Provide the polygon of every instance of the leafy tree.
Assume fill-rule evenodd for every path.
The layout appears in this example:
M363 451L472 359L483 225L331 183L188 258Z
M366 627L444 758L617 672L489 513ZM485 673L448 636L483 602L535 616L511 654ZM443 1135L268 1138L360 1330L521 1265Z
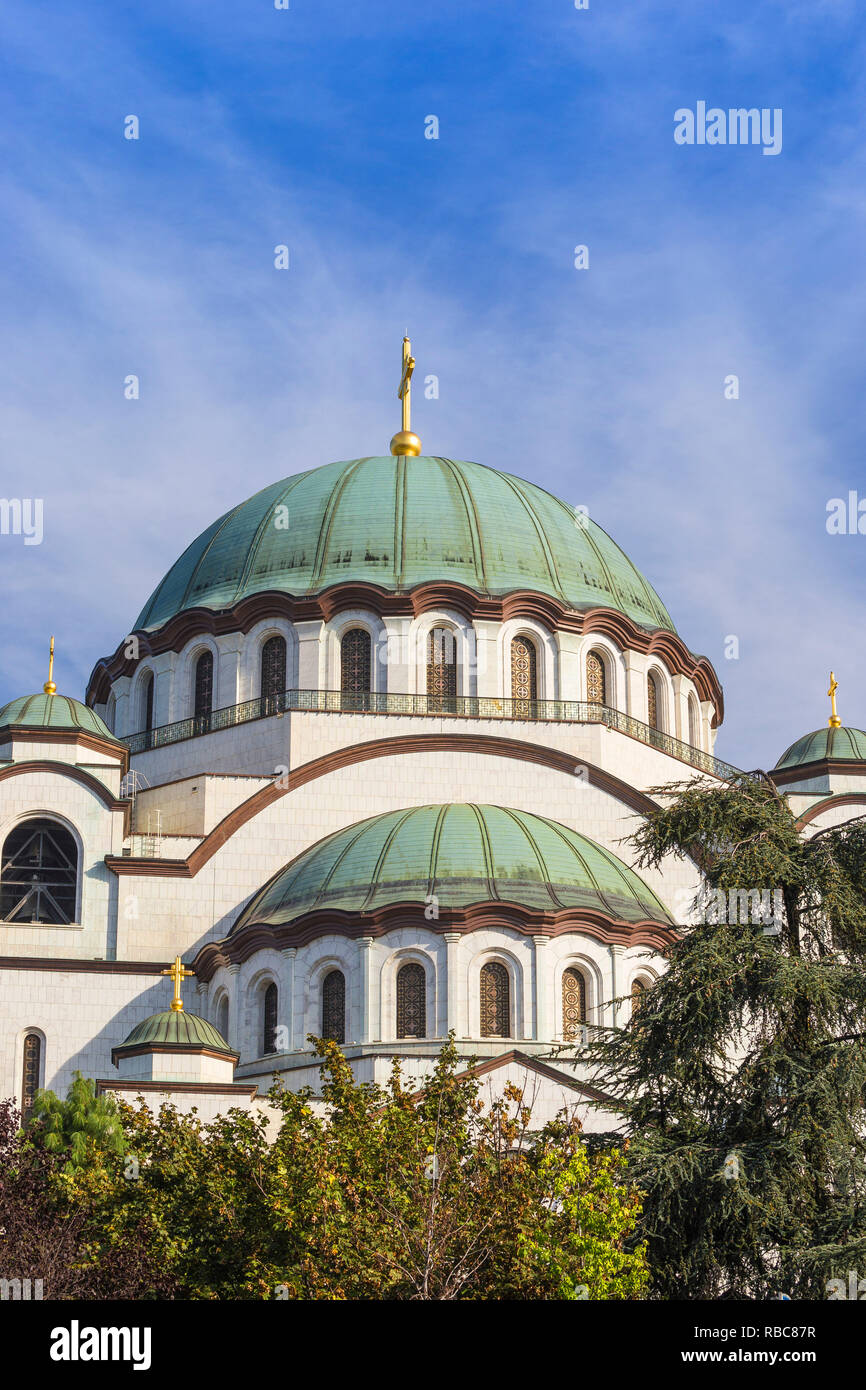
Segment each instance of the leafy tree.
M417 1299L640 1298L647 1280L643 1249L626 1250L639 1214L638 1193L625 1181L621 1154L590 1157L578 1131L561 1120L536 1136L529 1132L530 1114L517 1090L485 1111L476 1080L460 1076L453 1041L443 1050L431 1081L421 1094L406 1088L396 1063L387 1087L358 1083L337 1044L318 1041L323 1060L321 1097L274 1088L270 1097L278 1118L270 1135L266 1120L237 1110L206 1125L165 1105L158 1114L121 1105L128 1154L122 1166L109 1157L70 1176L70 1190L90 1205L105 1240L119 1247L127 1229L145 1230L152 1255L187 1298Z
M599 1034L585 1055L595 1067L594 1081L616 1099L627 1120L631 1177L646 1192L639 1234L646 1239L656 1289L668 1298L767 1297L823 1298L828 1277L866 1266L866 1171L864 1167L864 1097L866 1086L866 824L862 820L804 837L787 802L765 776L755 774L716 788L695 780L654 790L666 798L632 837L641 866L658 866L668 853L693 857L700 865L714 911L670 948L666 973L644 996L628 1027ZM742 909L764 891L777 894L773 923Z
M60 1158L30 1142L30 1131L21 1132L20 1117L10 1101L0 1102L0 1279L40 1282L43 1299L127 1299L172 1296L175 1287L168 1273L151 1258L142 1231L129 1222L122 1242L111 1242L100 1228L89 1198L71 1188Z
M125 1150L124 1134L114 1097L110 1095L96 1096L95 1083L76 1071L64 1101L51 1090L39 1090L35 1095L31 1113L31 1140L52 1154L66 1157L68 1170L84 1165L99 1150L121 1155Z

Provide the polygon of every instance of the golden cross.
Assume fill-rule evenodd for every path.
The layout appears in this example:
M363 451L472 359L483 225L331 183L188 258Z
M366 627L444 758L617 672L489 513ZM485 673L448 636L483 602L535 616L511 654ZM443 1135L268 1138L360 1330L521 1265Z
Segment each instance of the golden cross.
M403 338L403 369L400 386L398 392L398 398L402 400L402 429L405 433L410 431L411 389L410 385L415 366L415 359L411 355L411 345L408 336Z
M827 693L831 700L831 706L832 712L828 722L829 727L833 728L837 728L841 726L841 719L837 716L836 699L836 691L838 687L838 683L835 679L833 671L830 672L830 686Z
M46 694L54 694L56 691L56 686L53 680L54 646L55 640L53 634L50 639L49 666L48 681L44 683L43 689Z
M174 963L171 967L161 971L161 975L168 976L172 979L174 988L174 995L171 1005L172 1011L183 1011L183 1004L180 993L182 981L195 975L194 970L187 970L182 964L180 956L176 956Z

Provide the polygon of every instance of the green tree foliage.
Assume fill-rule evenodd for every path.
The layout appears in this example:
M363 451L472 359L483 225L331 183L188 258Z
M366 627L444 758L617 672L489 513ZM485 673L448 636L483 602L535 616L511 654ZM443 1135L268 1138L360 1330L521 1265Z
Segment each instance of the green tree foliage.
M622 1156L614 1151L591 1159L578 1131L563 1120L531 1135L529 1111L517 1089L485 1110L478 1097L479 1083L460 1076L453 1042L443 1050L431 1082L421 1095L406 1088L396 1063L388 1086L359 1085L338 1046L318 1041L323 1060L321 1097L274 1088L270 1095L278 1116L269 1134L266 1120L237 1110L206 1125L165 1105L156 1117L144 1109L121 1107L128 1151L125 1159L78 1171L70 1180L70 1193L92 1206L105 1240L121 1246L127 1230L147 1229L149 1249L185 1298L219 1299L621 1299L641 1297L647 1284L643 1248L629 1249L639 1212L638 1193L624 1180Z
M765 776L744 776L727 787L709 787L700 780L654 790L665 799L633 836L641 866L658 866L669 852L696 860L705 877L712 910L670 949L667 972L646 994L627 1028L599 1034L589 1050L596 1084L616 1098L628 1121L630 1173L646 1194L639 1234L646 1239L656 1289L666 1297L695 1299L725 1296L824 1298L828 1278L853 1268L866 1272L866 1171L864 1167L864 1098L866 1083L866 823L858 821L805 838L787 803ZM775 922L749 920L744 893L777 892Z
M31 1113L30 1138L32 1143L59 1157L65 1157L68 1170L83 1166L101 1151L122 1155L126 1146L118 1109L113 1095L96 1096L94 1082L76 1071L64 1101L51 1090L39 1090L35 1095Z

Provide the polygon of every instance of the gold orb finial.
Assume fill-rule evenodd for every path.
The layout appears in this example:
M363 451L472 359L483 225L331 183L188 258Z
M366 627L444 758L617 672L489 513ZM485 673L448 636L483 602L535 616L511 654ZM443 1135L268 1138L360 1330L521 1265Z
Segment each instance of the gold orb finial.
M53 634L50 639L49 664L48 680L44 683L43 687L44 693L51 695L55 695L57 687L53 680L54 645L55 641Z
M402 402L402 429L393 436L390 445L391 454L397 456L419 456L422 448L420 438L411 431L411 379L415 366L415 359L411 355L410 339L406 335L403 339L402 352L403 370L398 395Z
M841 720L837 713L836 704L836 691L838 687L838 683L835 679L834 672L830 672L830 686L827 693L831 700L831 715L828 720L828 726L831 728L837 728L841 727Z

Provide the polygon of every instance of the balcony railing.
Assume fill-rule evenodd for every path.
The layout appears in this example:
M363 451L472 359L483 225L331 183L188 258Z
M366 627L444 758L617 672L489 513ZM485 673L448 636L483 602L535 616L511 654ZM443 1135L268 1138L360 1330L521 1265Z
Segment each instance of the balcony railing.
M130 735L121 740L133 755L261 719L293 712L302 712L451 717L455 718L570 723L600 723L636 739L698 769L725 780L741 775L740 770L662 731L656 729L616 709L590 702L563 700L533 700L470 696L434 696L379 692L352 693L321 690L289 690L278 695L261 697L180 721Z

